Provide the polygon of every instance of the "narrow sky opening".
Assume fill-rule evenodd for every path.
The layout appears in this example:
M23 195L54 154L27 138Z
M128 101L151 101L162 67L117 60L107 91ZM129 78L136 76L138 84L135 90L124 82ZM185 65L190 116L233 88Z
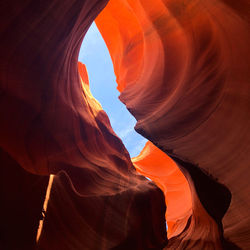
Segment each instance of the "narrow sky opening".
M116 89L117 85L112 62L109 52L101 35L94 22L92 23L82 43L78 60L86 65L87 71L89 76L90 88L92 94L101 104L104 110L108 115L113 129L117 135L121 138L131 157L134 157L138 155L144 146L147 140L135 131L134 128L136 121L134 117L130 114L123 103L122 104L118 98L120 92Z

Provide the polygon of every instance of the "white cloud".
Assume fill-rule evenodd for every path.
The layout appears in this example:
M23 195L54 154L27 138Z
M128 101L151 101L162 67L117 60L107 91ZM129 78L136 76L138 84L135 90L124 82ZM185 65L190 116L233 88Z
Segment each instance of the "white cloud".
M135 120L132 116L131 117L127 124L126 123L126 127L121 128L123 129L118 129L117 132L118 136L123 140L127 138L125 137L128 137L130 133L131 134L133 131L134 133ZM124 125L124 124L125 123L121 124Z
M147 142L147 139L146 138L142 138L140 141L139 140L137 144L131 151L131 157L135 157L138 156L141 151L144 147L146 142Z
M133 133L134 128L132 127L128 127L124 129L120 131L119 130L119 135L121 139L125 139L132 131Z

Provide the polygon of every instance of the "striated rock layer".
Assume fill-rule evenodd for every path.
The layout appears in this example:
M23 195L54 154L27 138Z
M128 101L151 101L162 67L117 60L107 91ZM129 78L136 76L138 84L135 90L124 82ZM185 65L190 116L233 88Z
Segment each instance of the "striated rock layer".
M162 249L166 244L167 240L165 220L165 207L164 196L161 190L135 171L129 155L122 142L113 131L108 118L98 102L94 99L89 91L86 69L82 64L78 64L78 54L82 40L89 26L108 1L81 0L1 1L0 16L0 64L0 102L1 118L0 127L1 167L3 174L1 193L1 204L4 203L2 216L7 217L1 224L0 249L31 249L35 248L47 250L98 249L126 249L130 248L143 249ZM55 175L51 190L51 194L38 244L36 244L36 234L41 216L48 178L51 173Z
M0 249L41 249L45 250L98 249L221 249L250 249L250 206L249 187L250 173L248 169L250 142L248 130L250 125L249 70L249 4L247 0L234 1L228 0L193 0L109 0L77 0L11 1L3 0L0 9L0 108L1 112L0 135L1 193L2 215ZM77 62L81 42L89 26L100 12L96 22L111 54L121 99L137 120L136 130L150 140L139 156L131 160L122 142L113 131L106 113L90 93L87 72L84 65ZM42 211L49 174L55 175L39 241L36 244L36 234ZM165 215L168 225L168 243L165 223ZM151 178L156 185L144 178L141 174Z
M250 91L249 9L249 1L207 0L186 1L180 0L132 0L111 0L96 21L98 27L106 42L112 58L118 85L118 89L121 93L120 98L137 120L135 129L154 144L147 144L141 154L133 160L138 171L153 179L166 195L166 202L169 208L166 214L166 218L169 225L169 249L211 249L250 248L250 193L249 183L250 177L249 164L250 136L248 132L250 123ZM176 163L180 170L176 166L165 154L171 157Z

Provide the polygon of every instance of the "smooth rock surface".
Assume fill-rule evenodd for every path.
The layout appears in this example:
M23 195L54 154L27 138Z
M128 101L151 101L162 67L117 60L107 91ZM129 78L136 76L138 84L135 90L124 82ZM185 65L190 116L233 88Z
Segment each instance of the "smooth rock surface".
M22 249L64 250L101 249L250 249L250 173L249 168L250 152L250 98L249 1L215 0L109 0L76 0L12 1L2 0L0 7L0 148L2 223L0 249ZM137 158L131 159L121 140L113 131L106 113L90 93L87 72L84 65L77 62L82 39L95 18L98 27L107 45L113 62L121 100L137 120L135 129L150 141ZM55 174L40 239L36 245L36 233L41 216L49 174ZM150 177L155 183L150 182L140 174ZM168 236L166 231L165 216L168 224Z
M137 120L135 129L174 160L187 179L191 193L192 207L192 214L185 230L176 237L171 238L173 223L170 214L170 241L168 245L171 249L204 249L237 248L234 244L243 249L250 249L250 191L249 182L250 178L249 163L250 137L249 133L250 121L250 76L249 1L211 0L213 1L153 0L144 1L140 0L110 0L106 8L97 18L96 22L110 52L113 62L121 100ZM148 145L135 162L145 175L152 176L167 195L169 190L166 180L174 167L162 153L161 159L152 147ZM171 207L176 205L176 200L184 195L183 182L179 183L181 191L172 201L166 196L167 205ZM184 208L177 211L181 214L190 209L190 203ZM148 164L148 160L156 165Z

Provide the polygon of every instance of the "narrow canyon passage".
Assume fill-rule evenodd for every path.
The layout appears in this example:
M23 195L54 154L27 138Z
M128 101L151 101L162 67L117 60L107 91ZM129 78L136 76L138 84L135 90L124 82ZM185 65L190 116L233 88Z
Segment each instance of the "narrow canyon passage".
M1 188L0 192L2 221L0 225L0 248L4 250L27 250L138 249L142 250L157 249L250 249L250 188L249 184L250 120L250 64L249 1L211 0L57 0L32 1L2 0L0 11L0 118L0 152ZM92 53L86 44L81 51L81 43L92 33L94 38L91 47L102 36L109 52L99 43ZM110 74L102 64L112 66L112 88L106 76ZM134 118L128 118L119 111L126 108ZM103 53L111 57L109 62L99 57ZM43 225L41 232L36 234L41 221ZM96 55L100 67L92 60ZM113 118L112 109L120 116ZM107 105L102 99L105 95L108 100ZM142 137L133 132L133 126ZM49 200L43 203L47 195ZM53 183L48 179L53 176ZM96 26L90 26L95 21ZM48 183L51 188L48 193Z
M80 51L78 60L84 64L85 64L89 78L90 86L90 90L95 99L100 102L101 106L108 116L112 127L116 134L121 138L131 157L137 156L145 145L147 140L135 131L134 128L136 121L134 117L128 111L123 103L121 103L118 97L120 94L117 88L116 78L114 72L113 66L109 52L101 35L94 22L93 22L85 36Z

